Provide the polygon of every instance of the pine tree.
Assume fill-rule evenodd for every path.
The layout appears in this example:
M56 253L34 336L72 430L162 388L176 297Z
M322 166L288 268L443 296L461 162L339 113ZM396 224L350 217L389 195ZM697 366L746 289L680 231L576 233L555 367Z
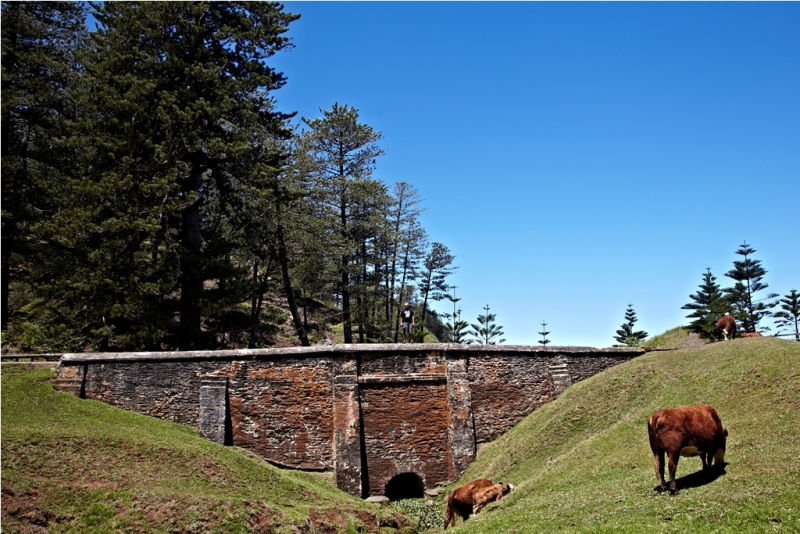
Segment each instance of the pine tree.
M61 141L66 134L68 124L76 118L74 95L82 72L77 55L88 37L83 4L74 2L2 2L2 108L0 149L2 154L2 229L0 233L2 257L2 330L6 330L12 311L9 307L11 281L26 283L26 291L39 280L51 280L64 266L61 261L62 250L37 235L36 224L47 220L63 208L62 189L66 172L77 163L74 152L66 149ZM72 348L59 345L60 335L53 330L53 325L44 326L41 321L50 314L41 309L41 305L53 305L48 295L39 293L30 316L41 336L31 331L29 336L21 325L19 334L30 338L35 346L41 342L51 349Z
M616 331L617 335L614 339L619 343L629 346L638 346L641 342L647 338L647 332L643 331L634 331L634 325L638 320L632 305L629 302L625 315L626 322L622 324L620 329Z
M767 271L761 265L760 260L755 260L750 257L757 251L744 242L735 253L743 257L742 261L734 261L734 268L725 274L735 281L734 287L723 290L733 306L733 315L742 326L743 332L755 332L759 330L768 330L768 328L759 328L759 324L762 319L772 316L771 308L777 305L777 301L769 301L779 295L770 293L764 299L753 299L754 294L768 288L768 284L762 282L763 278Z
M287 116L274 110L270 92L284 86L285 78L266 64L269 57L290 44L284 34L296 16L284 13L278 4L241 2L139 3L108 2L93 5L100 28L92 34L92 47L83 59L86 71L82 101L86 116L78 123L70 143L85 159L67 185L70 205L50 220L47 231L55 242L71 251L75 260L64 279L59 281L60 291L82 310L89 340L102 351L114 340L116 348L215 347L224 333L207 326L227 327L220 318L248 298L251 271L238 247L260 213L253 192L267 189L280 159L260 153L265 137L288 137ZM176 339L168 338L176 312L179 318ZM247 328L248 315L237 311L232 316L243 317Z
M371 178L376 158L384 153L376 144L383 136L368 125L359 122L359 114L357 109L335 103L330 110L320 109L324 117L313 119L303 118L309 129L304 132L302 140L314 183L311 199L316 202L320 218L324 220L331 241L329 251L337 250L339 260L336 269L339 280L345 343L353 343L353 306L351 301L355 283L361 271L356 260L360 248L364 243L364 235L359 235L359 225L363 222L365 193L380 186Z
M467 339L468 329L469 324L461 318L462 311L460 308L456 309L457 304L461 299L456 297L456 292L457 286L450 286L453 292L452 296L448 295L447 299L453 302L453 314L441 314L448 319L452 319L452 321L448 321L444 324L447 343L453 343L464 344Z
M458 268L452 265L455 258L446 246L438 242L434 242L424 261L422 273L420 279L419 289L423 297L422 314L422 320L424 321L429 299L437 301L447 297L447 292L449 288L446 282L446 278Z
M484 306L485 314L479 314L477 320L479 324L471 324L472 329L469 333L473 338L472 343L487 345L502 344L506 339L494 339L503 335L502 326L495 325L496 314L491 314L489 305Z
M422 201L417 190L405 182L396 182L392 191L394 201L391 206L391 213L386 214L390 227L388 238L388 260L386 265L385 288L386 303L385 308L386 323L390 323L396 308L399 308L400 301L395 299L399 271L402 271L401 255L408 240L417 239L412 230L417 223L419 217L425 210L418 206Z
M693 302L685 304L681 309L694 310L686 317L694 320L689 324L690 331L709 337L713 336L716 328L716 321L730 310L729 302L724 297L720 288L709 267L706 272L703 276L703 281L696 293L689 296Z
M775 313L774 315L778 320L775 325L779 328L787 328L794 331L795 340L800 342L800 295L797 290L793 289L780 300L782 310Z
M543 321L542 324L542 331L538 332L542 337L542 339L538 342L543 346L545 346L551 342L551 340L547 339L546 335L550 334L550 332L546 330L547 323Z

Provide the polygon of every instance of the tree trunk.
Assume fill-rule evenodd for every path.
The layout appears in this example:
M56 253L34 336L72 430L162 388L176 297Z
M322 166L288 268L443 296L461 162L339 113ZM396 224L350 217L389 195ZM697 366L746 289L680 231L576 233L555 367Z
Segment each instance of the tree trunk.
M281 271L288 303L296 331L302 346L311 346L302 321L298 312L295 296L291 284L288 267L288 257L283 232L283 226L279 224L277 228L278 248Z
M398 343L399 338L400 318L401 311L403 308L402 304L403 294L405 290L405 285L408 266L408 257L410 250L410 241L406 243L406 249L403 264L403 268L398 298L398 304L394 330L394 342Z
M7 329L8 317L9 288L10 284L10 261L3 257L2 264L2 325L1 329L4 331Z
M198 348L201 329L201 318L200 301L203 291L203 279L200 265L201 243L201 232L200 211L201 201L199 197L195 202L185 208L182 213L182 243L187 255L181 259L180 333L179 344L179 350L190 350ZM199 195L203 170L199 166L195 166L190 173L189 180L184 189L184 193L194 193Z
M251 326L250 339L248 344L248 348L255 348L255 342L257 335L257 331L259 315L260 310L257 309L258 300L259 293L264 294L260 289L258 282L258 262L255 262L253 269L253 290L251 302Z

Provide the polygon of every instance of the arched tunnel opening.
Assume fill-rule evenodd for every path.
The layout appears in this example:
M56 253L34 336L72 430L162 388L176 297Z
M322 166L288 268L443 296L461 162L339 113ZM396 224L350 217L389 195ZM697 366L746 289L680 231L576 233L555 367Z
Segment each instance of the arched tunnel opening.
M421 478L414 473L408 472L397 475L388 481L386 485L384 495L392 501L413 498L420 498L424 497L424 484Z

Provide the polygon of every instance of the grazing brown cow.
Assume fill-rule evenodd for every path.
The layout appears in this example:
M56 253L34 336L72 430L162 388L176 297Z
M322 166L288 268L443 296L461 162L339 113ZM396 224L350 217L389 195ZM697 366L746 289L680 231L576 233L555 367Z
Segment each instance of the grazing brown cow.
M513 484L505 484L499 483L488 487L477 490L474 494L473 499L473 514L477 514L486 504L495 500L499 501L502 497L514 489Z
M741 338L750 338L763 337L761 333L755 332L745 332L741 334L738 336Z
M468 519L473 509L475 491L492 486L492 482L487 479L478 479L465 484L453 490L449 494L444 523L444 529L455 525L455 514L460 515L465 522Z
M732 338L736 331L736 323L734 318L730 315L726 314L718 320L716 327L717 334L718 338L721 333L725 341L729 340L729 334Z
M724 461L728 431L723 428L719 415L713 407L706 405L694 405L658 410L648 419L648 430L650 446L654 456L654 465L657 478L660 483L658 491L661 492L667 489L664 478L664 456L666 452L669 462L669 490L674 496L678 492L675 480L675 474L680 456L700 456L703 464L703 471L710 469L713 461L719 467Z

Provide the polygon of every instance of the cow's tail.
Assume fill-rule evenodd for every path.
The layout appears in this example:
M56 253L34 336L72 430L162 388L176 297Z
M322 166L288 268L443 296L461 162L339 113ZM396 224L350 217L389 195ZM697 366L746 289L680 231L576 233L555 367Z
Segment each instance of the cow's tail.
M657 415L653 414L648 420L647 427L648 425L648 430L649 442L653 455L657 455L659 452L659 447L656 438L656 431L658 419Z
M455 522L454 498L455 490L452 490L448 496L448 501L446 509L445 517L444 522L444 531Z

